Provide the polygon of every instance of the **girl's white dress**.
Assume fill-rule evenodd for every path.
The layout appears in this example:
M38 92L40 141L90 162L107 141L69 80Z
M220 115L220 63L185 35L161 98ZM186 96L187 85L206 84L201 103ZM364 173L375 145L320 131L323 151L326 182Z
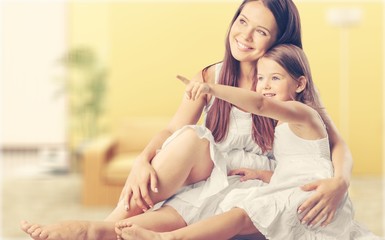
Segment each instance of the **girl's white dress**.
M319 140L306 140L299 137L293 133L287 123L282 123L275 128L275 135L273 152L277 163L274 173L269 184L264 186L253 187L248 189L237 189L228 194L220 205L221 211L227 211L234 207L238 207L245 210L253 222L255 226L267 239L282 240L346 240L369 239L381 239L372 234L356 223L353 219L354 211L350 200L347 195L339 207L333 220L330 224L325 227L317 226L310 228L300 222L297 212L299 205L305 201L314 192L306 192L301 190L300 186L319 179L331 178L333 175L333 168L330 156L329 141L327 137Z
M253 186L262 186L267 184L259 180L254 180L243 182L240 181L240 176L227 176L228 172L233 169L244 168L250 168L274 171L275 165L275 160L270 156L263 154L260 148L252 138L252 115L236 108L232 107L230 114L229 132L226 138L220 143L215 142L210 130L202 125L192 125L186 126L176 132L166 140L161 149L168 147L167 146L170 142L175 140L180 134L187 130L194 130L199 137L208 141L210 145L210 157L214 163L214 167L210 176L207 180L185 187L173 197L167 200L165 204L170 206L177 210L179 214L183 217L187 224L190 224L213 215L219 210L219 204L223 199L231 190L236 188L243 189L248 189ZM216 82L221 67L221 63L216 65ZM211 101L205 109L205 114L209 110L215 97L212 97Z

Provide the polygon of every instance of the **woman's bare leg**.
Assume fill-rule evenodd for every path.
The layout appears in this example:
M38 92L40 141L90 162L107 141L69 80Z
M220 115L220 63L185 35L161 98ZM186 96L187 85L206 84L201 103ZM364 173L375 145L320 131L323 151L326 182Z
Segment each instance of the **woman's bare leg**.
M200 139L192 129L187 129L182 133L164 149L157 154L152 161L152 165L157 173L158 179L158 193L154 193L150 191L150 196L155 203L161 202L174 194L183 186L198 182L209 177L213 167L213 163L210 157L209 150L209 142L204 139ZM84 221L69 221L43 226L34 223L22 222L21 229L28 234L34 239L38 240L43 239L62 240L60 236L64 236L68 239L98 239L96 235L94 238L83 237L87 234L102 234L107 237L101 239L110 239L109 236L116 236L113 222L137 215L143 212L136 204L134 200L131 199L129 211L126 211L123 204L119 204L105 220L105 223ZM40 235L45 237L39 237Z
M68 221L57 223L58 224L42 225L36 224L23 221L21 224L21 229L28 234L29 234L32 239L39 240L66 240L70 239L83 240L116 240L116 233L110 230L114 228L115 222L107 222L103 221L99 222L77 221Z
M120 228L116 228L117 224L124 226L128 224L125 221L136 224L148 229L161 232L174 230L180 228L185 227L186 225L182 217L171 207L166 206L154 211L149 211L118 223L110 222L65 221L65 222L43 226L26 222L22 222L22 229L26 232L35 240L70 240L74 239L79 240L116 240L117 236L116 232L120 231Z
M210 157L209 146L209 142L205 139L200 139L193 129L186 129L155 156L151 163L157 173L158 181L158 193L155 193L149 190L149 194L154 203L160 202L170 197L178 191L183 186L189 185L206 179L210 176L213 167L213 163ZM117 206L105 220L108 221L118 221L144 212L137 206L135 201L131 199L128 212L125 208L123 204L118 204Z
M188 226L169 232L155 232L144 228L136 224L127 224L127 227L122 229L120 234L121 239L128 240L134 239L141 240L182 240L187 239L196 240L219 239L229 239L237 235L252 235L256 237L260 236L262 240L263 237L255 227L245 211L239 208L234 208L229 211L209 218Z

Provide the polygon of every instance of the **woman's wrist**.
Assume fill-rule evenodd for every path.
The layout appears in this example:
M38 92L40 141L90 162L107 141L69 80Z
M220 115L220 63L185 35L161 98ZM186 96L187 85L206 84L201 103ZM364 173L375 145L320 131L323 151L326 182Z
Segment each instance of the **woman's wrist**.
M150 163L151 162L151 158L146 154L143 153L141 154L135 159L135 163L140 164Z
M346 190L349 188L350 184L350 179L347 178L343 176L334 176L334 178L338 183L339 186L344 188Z

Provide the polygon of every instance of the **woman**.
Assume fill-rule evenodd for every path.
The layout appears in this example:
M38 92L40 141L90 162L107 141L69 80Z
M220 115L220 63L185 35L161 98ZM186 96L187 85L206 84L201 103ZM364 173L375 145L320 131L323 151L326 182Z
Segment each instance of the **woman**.
M212 149L215 143L225 141L227 133L221 129L229 127L231 105L207 95L195 101L183 100L179 108L167 127L153 138L137 159L123 189L121 199L112 213L107 217L106 222L68 222L45 226L23 222L22 229L36 239L66 239L51 236L59 234L73 239L78 236L92 236L95 240L101 236L105 239L116 238L114 231L114 222L123 219L134 216L146 211L156 203L160 202L172 196L183 186L190 186L178 195L191 200L187 195L191 190L198 191L212 187L210 183L213 178L205 182L201 181L208 179L212 172L226 181L222 189L229 189L240 182L223 178L223 165L219 166L214 164L224 162L217 159L212 159ZM246 0L240 6L236 12L226 39L226 49L223 65L216 65L210 66L196 75L194 81L213 83L218 79L218 83L235 86L249 90L255 87L256 81L255 63L267 50L275 45L283 43L290 43L302 48L299 14L292 0ZM328 224L331 220L349 185L352 161L350 153L327 114L322 110L321 115L328 127L331 144L333 163L335 170L333 178L318 181L305 186L305 190L316 190L314 194L300 206L299 211L308 212L301 220L305 223L313 225L321 220L322 216L327 216L322 224ZM209 109L206 118L207 127L214 140L212 141L205 137L201 138L194 129L190 128L176 134L183 126L196 124L205 109ZM253 116L247 124L254 130L250 137L257 142L253 146L258 147L258 141L264 141L258 135L259 125L257 117ZM206 195L201 198L200 205L204 207L213 191L203 191ZM176 226L167 226L167 219L152 219L164 222L164 231L171 230ZM261 152L253 155L265 160L259 161L266 164L267 156ZM266 170L273 170L273 166L264 165ZM180 227L184 226L184 219L180 219ZM221 82L226 79L230 79L231 83ZM198 186L190 185L199 182ZM226 150L218 152L225 154ZM151 229L151 225L145 227ZM200 219L189 219L195 221Z
M292 1L286 1L266 0L261 2L270 10L276 21L279 34L275 40L264 45L258 46L251 50L247 50L248 45L243 45L244 49L239 50L237 44L243 44L236 41L236 37L232 38L230 30L227 37L225 57L223 61L224 66L220 78L233 78L235 86L242 87L244 77L252 77L253 65L261 55L274 45L285 43L290 43L302 48L300 19L297 9ZM316 224L321 220L321 216L327 214L327 219L322 223L329 224L334 215L335 210L349 186L352 164L352 160L350 152L327 113L321 110L322 117L328 128L331 145L333 164L335 170L334 178L315 182L304 186L303 190L317 190L315 194L302 204L298 211L308 212L302 220L309 224ZM137 206L145 211L148 206L153 206L153 202L161 200L151 189L157 189L158 173L149 163L164 141L158 139L165 139L184 125L196 123L202 113L202 109L210 102L211 96L201 98L196 104L184 100L167 128L152 141L138 158L137 163L127 180L122 194L128 203L134 197ZM209 67L204 71L199 73L193 80L197 81L214 82L216 64ZM244 1L238 9L231 23L232 27L246 4L254 1ZM106 220L116 220L120 218L119 214L114 214L121 211L116 209ZM228 116L222 116L218 122L226 126ZM207 117L209 125L216 121L211 119L215 113L209 113ZM159 159L155 159L162 165L167 164L168 159ZM227 105L223 103L216 103L215 108L220 109L219 105ZM254 39L252 44L259 43L260 39ZM212 131L213 126L207 126ZM255 29L263 33L262 29ZM238 34L243 34L240 29ZM207 178L205 173L203 179ZM171 164L175 163L170 159ZM129 211L127 216L131 216ZM194 174L190 173L189 177ZM150 144L155 142L158 144Z

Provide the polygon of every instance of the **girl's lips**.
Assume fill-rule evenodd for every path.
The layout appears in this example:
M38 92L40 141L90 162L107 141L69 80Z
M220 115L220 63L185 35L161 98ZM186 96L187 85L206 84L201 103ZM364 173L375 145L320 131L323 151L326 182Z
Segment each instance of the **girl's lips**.
M264 93L263 96L268 97L273 97L277 94L271 93Z

